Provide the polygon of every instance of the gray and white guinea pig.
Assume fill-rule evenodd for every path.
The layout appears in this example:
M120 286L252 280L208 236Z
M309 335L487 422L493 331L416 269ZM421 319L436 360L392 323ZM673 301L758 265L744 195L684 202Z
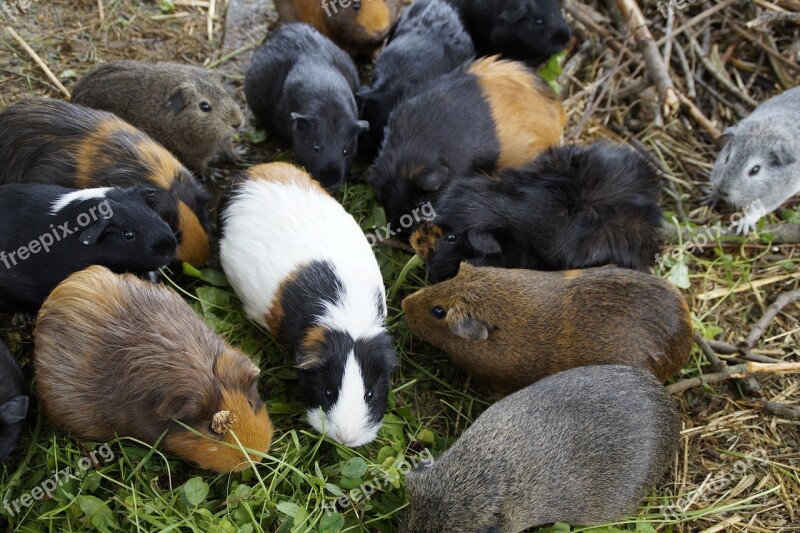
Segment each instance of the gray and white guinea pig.
M11 184L0 186L0 311L35 311L54 288L71 274L93 265L103 265L117 272L148 273L170 264L176 252L177 241L173 232L157 211L158 205L173 202L169 192L155 187L72 189L47 184Z
M755 228L756 222L766 214L773 211L800 191L800 86L770 99L757 108L752 114L735 126L725 130L726 143L715 162L711 177L712 198L721 199L736 209L743 209L746 215L735 223L740 233L746 233Z
M249 317L268 328L284 347L292 352L305 398L309 422L317 430L350 447L360 446L375 439L382 422L390 384L390 375L398 362L393 343L385 327L387 311L383 279L375 257L364 234L352 216L307 173L290 164L272 163L251 168L236 183L220 215L222 234L220 244L221 263L232 286L242 301Z
M185 165L204 176L211 174L207 163L218 154L233 162L239 159L232 146L232 137L245 120L238 105L215 76L204 68L174 63L153 63L126 60L110 62L97 67L84 76L74 87L71 102L112 113L145 132L179 158Z
M0 462L4 461L17 447L28 410L29 398L25 390L25 383L22 371L17 361L4 343L0 342Z
M248 104L259 122L269 130L278 133L286 142L291 142L297 163L304 167L329 190L335 190L350 173L357 148L357 137L370 126L367 122L359 120L355 94L360 87L357 69L352 59L329 39L308 24L294 23L283 25L270 33L262 45L255 52L246 76L245 89Z
M517 533L534 526L564 521L572 525L589 525L615 521L634 511L637 505L663 477L679 447L680 419L673 402L666 390L649 372L624 365L599 365L568 370L542 380L490 406L464 433L452 447L433 463L407 473L406 484L410 502L401 531L405 533Z

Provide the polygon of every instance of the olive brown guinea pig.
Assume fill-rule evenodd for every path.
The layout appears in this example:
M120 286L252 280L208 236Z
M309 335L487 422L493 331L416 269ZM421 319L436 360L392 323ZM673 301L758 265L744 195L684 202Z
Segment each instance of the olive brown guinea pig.
M490 172L522 166L531 162L544 150L560 143L566 117L561 101L548 85L523 63L490 57L478 60L438 79L419 94L400 103L391 114L381 151L368 176L368 181L378 189L378 196L393 227L400 227L399 219L421 203L435 200L439 190L450 180L481 171Z
M360 91L358 95L362 105L361 115L370 125L370 130L361 136L360 155L373 160L381 144L390 113L401 100L420 91L426 83L452 71L474 57L475 51L471 40L453 7L444 0L415 0L413 4L404 11L386 47L381 52L375 65L371 86Z
M208 212L209 194L190 172L167 150L144 133L111 113L92 109L53 99L36 98L17 102L0 113L0 183L43 183L81 189L114 186L153 186L170 192L173 201L160 203L159 213L172 229L178 240L177 260L188 262L195 266L202 266L208 259L210 222Z
M300 22L309 24L330 39L349 54L358 55L370 55L382 45L397 18L399 0L280 0L275 0L274 4L283 22Z
M114 61L97 67L84 76L74 87L71 102L85 106L111 112L145 132L175 155L187 166L205 177L210 174L208 164L212 157L220 154L233 163L238 159L232 144L232 137L244 121L242 111L217 78L204 68L173 63L151 63L139 61Z
M121 436L134 438L153 445L166 433L160 445L162 449L208 470L223 472L240 471L259 461L270 448L273 428L257 388L259 369L241 352L233 348L201 321L189 305L175 292L161 285L148 283L128 274L118 275L103 267L93 266L70 277L56 288L41 308L34 333L35 348L34 361L39 397L44 413L52 424L78 438L105 441ZM189 430L178 422L191 427L196 433ZM244 454L239 444L249 451Z
M382 423L393 369L398 364L393 342L385 326L387 313L385 290L380 269L365 235L351 215L308 174L289 163L273 163L250 168L235 184L220 214L221 239L220 244L221 261L226 275L250 318L266 327L293 356L306 405L309 423L318 431L349 447L361 446L375 439Z
M292 143L296 160L330 191L337 188L350 173L353 160L356 154L358 135L369 128L368 123L359 120L355 96L360 84L355 64L352 59L324 36L307 24L295 23L282 25L268 35L265 41L254 54L245 81L245 91L248 103L259 122L269 130L277 133L286 141Z
M475 44L478 54L482 56L497 54L513 59L524 61L532 66L537 66L564 48L571 38L571 32L561 12L558 0L447 0L458 9L463 21Z
M517 390L544 377L570 368L592 364L628 364L642 368L665 380L677 374L688 360L693 344L693 331L688 305L679 290L666 280L649 274L611 266L558 272L476 267L464 262L456 278L424 288L401 302L411 332L434 346L445 350L455 364L474 374L503 394Z
M29 398L26 392L24 376L18 362L3 342L0 342L0 462L4 461L17 447L29 406Z
M560 270L598 266L609 264L645 271L655 262L662 224L662 213L658 203L660 191L660 177L655 167L636 152L625 147L596 143L588 146L568 146L550 149L529 166L505 171L495 178L479 175L452 181L433 203L436 216L431 222L420 225L412 232L411 244L426 263L431 279L442 280L455 275L462 260L476 265L543 270Z
M102 188L76 190L48 184L10 184L0 186L0 311L36 311L55 287L70 275L91 265L103 265L117 272L150 273L170 264L175 254L177 243L173 232L153 207L163 201L170 202L169 193L154 188L138 187L126 189Z
M752 114L735 126L725 130L726 142L715 163L710 180L713 198L723 200L734 208L745 211L744 217L734 223L740 233L746 233L754 229L759 219L778 208L786 201L800 192L800 87L796 87L768 100L756 109Z
M544 379L492 405L469 427L450 449L432 463L411 471L406 475L406 487L410 504L400 531L404 533L439 533L447 531L463 533L518 533L534 526L562 522L574 525L592 525L616 521L634 512L638 504L663 478L679 447L681 423L674 402L664 387L650 373L625 365L598 365L567 370Z

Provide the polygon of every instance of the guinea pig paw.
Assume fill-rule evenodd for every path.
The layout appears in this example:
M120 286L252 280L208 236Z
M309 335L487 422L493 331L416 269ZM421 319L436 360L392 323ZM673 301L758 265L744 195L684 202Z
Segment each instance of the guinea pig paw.
M757 226L758 218L754 218L746 216L735 221L731 224L731 228L739 235L746 235L755 230Z

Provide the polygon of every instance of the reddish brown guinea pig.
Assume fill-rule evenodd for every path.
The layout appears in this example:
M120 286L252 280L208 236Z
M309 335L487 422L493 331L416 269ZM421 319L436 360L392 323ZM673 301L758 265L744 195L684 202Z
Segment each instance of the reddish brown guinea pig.
M34 335L35 343L34 361L39 397L45 414L52 424L82 439L108 440L125 435L153 445L165 434L160 445L166 451L194 463L204 469L220 472L240 471L259 461L271 446L273 427L256 387L260 369L242 353L229 345L199 319L189 305L170 289L143 281L132 275L117 275L104 267L93 266L70 277L56 288L40 310Z
M480 267L462 263L457 277L421 290L405 299L402 304L410 331L427 342L446 351L455 364L471 372L503 394L518 390L548 375L579 366L607 364L625 364L649 370L663 381L675 375L687 363L693 344L693 330L687 302L677 288L667 281L646 273L612 266L556 272Z

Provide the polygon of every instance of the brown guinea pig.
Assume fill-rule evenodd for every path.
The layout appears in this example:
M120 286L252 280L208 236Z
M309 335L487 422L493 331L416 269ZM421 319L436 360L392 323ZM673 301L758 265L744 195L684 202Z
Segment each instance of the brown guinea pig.
M111 113L95 110L54 99L36 98L15 103L0 113L0 184L21 183L43 183L81 189L112 186L127 187L154 185L171 193L173 201L151 205L168 224L178 239L177 259L199 267L206 263L209 253L209 238L210 224L208 212L209 194L191 173L167 150L144 133Z
M144 282L132 275L117 275L104 267L93 266L70 277L56 288L42 307L36 324L34 361L39 397L45 414L52 424L82 439L111 440L118 435L132 437L153 445L166 432L160 446L168 452L190 461L205 469L220 472L242 471L261 458L256 454L242 454L239 444L249 450L265 454L271 446L273 428L257 389L259 370L243 353L231 347L199 319L189 305L173 291L163 286ZM176 421L192 427L199 435L191 432Z
M399 0L275 0L276 8L283 22L304 22L314 27L351 55L363 54L368 55L372 53L382 45L398 16Z
M115 61L95 67L74 86L72 97L73 103L113 113L146 133L173 153L190 168L205 177L211 174L207 163L217 154L233 162L239 159L232 146L232 137L244 120L241 110L216 77L204 68L173 63L152 63L137 61Z
M544 377L573 367L602 364L626 364L647 369L663 381L676 374L688 360L693 343L693 331L688 306L680 291L667 281L649 274L613 266L556 272L478 267L463 262L456 278L422 289L401 302L411 331L427 342L446 351L455 364L473 373L503 394L513 392Z

